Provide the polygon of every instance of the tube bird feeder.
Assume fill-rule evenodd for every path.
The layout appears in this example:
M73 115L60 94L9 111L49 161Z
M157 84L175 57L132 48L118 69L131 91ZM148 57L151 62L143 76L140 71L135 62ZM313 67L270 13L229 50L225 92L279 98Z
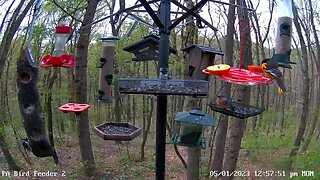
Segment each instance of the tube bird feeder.
M99 86L98 95L99 93L98 101L105 103L111 103L112 101L112 85L114 70L114 61L115 49L116 41L120 39L119 38L114 36L111 36L107 37L101 38L103 45L102 56L100 59L100 63L98 67L99 68L100 68L99 82Z
M277 60L279 66L285 68L291 68L290 64L297 64L293 62L290 62L291 44L292 24L292 17L293 19L292 10L292 4L291 0L280 0L278 6L278 10L279 16L277 26L276 40L275 51L272 58L273 59Z

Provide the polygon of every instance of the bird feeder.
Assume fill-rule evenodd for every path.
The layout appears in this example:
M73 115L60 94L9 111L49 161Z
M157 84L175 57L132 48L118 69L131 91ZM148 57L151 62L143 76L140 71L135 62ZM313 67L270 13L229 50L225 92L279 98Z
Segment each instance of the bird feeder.
M242 85L268 85L272 83L272 81L271 79L264 76L265 75L255 73L249 70L236 68L234 67L229 68L228 71L221 71L221 72L217 74L217 72L210 71L210 66L205 69L202 70L203 73L212 75L216 75L220 77L220 79L230 83Z
M177 133L176 131L173 135L171 139L171 143L177 145L189 147L194 148L199 148L203 149L206 147L205 140L203 133L204 129L205 126L209 126L214 127L215 125L213 117L205 114L203 111L197 109L187 112L179 112L176 114L175 121L180 124L180 128Z
M202 80L182 80L160 79L150 79L128 78L120 78L118 81L119 91L120 93L135 94L144 94L167 95L178 95L201 96L205 96L208 94L209 86L208 81Z
M159 48L160 38L157 36L152 34L147 36L146 36L140 41L128 46L123 48L124 51L130 52L134 54L135 56L136 57L131 60L139 62L142 61L153 60L158 61L159 57ZM175 54L176 54L177 50L169 46L169 52Z
M132 140L141 134L141 128L139 128L134 125L129 123L115 122L111 122L109 123L105 123L98 126L94 128L94 132L100 137L105 140L128 141L130 141Z
M18 62L17 60L17 73L18 97L19 107L21 114L23 118L23 122L27 137L27 144L32 151L35 156L40 157L47 157L53 155L53 150L47 136L46 131L44 120L42 118L40 110L40 98L39 91L37 85L39 78L39 70L34 61L30 50L27 48L21 52Z
M290 62L290 58L291 48L290 50L291 44L292 24L292 4L291 0L280 0L279 3L278 11L279 15L277 26L276 40L275 51L272 58L273 59L277 60L279 66L285 68L291 68L290 64L297 64L293 62Z
M208 80L208 75L203 73L201 71L214 63L215 57L216 55L220 55L222 56L225 54L219 49L205 46L196 44L197 45L193 45L181 50L187 52L186 62L188 66L188 75L190 79L199 80Z
M71 112L76 114L80 114L82 112L86 110L91 106L87 104L70 103L67 103L63 105L58 108L61 111L65 113L67 113Z
M254 116L261 114L264 110L263 108L256 107L240 103L234 102L232 102L235 107L234 110L226 109L225 108L213 103L209 104L209 107L214 111L227 115L242 119L248 118Z
M112 85L114 70L114 61L115 49L116 41L120 39L117 37L111 36L109 37L101 38L103 45L102 57L100 59L100 63L98 67L99 68L100 68L99 82L99 86L98 95L99 93L98 101L105 103L111 103L112 101Z
M51 67L59 67L72 68L76 65L75 64L74 58L70 55L66 54L64 50L66 44L72 32L72 28L69 26L65 25L63 21L60 21L58 25L56 26L55 31L55 44L53 52L51 56L50 54L43 57L40 62L40 66L44 68Z

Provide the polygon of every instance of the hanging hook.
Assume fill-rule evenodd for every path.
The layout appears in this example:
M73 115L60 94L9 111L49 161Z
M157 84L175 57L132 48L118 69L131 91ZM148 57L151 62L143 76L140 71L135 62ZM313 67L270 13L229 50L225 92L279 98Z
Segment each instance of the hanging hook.
M34 10L31 22L29 28L30 26L28 34L27 47L29 49L31 49L31 45L33 30L36 18L38 14L39 10L41 6L41 1L43 0L37 0L35 6L34 5Z

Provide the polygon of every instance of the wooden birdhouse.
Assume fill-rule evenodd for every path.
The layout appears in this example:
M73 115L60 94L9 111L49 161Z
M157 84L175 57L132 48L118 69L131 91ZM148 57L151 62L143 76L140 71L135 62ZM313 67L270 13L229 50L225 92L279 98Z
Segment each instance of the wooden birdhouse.
M219 49L197 44L196 45L192 45L184 49L181 50L187 52L186 61L186 62L188 66L188 70L187 75L188 75L190 79L199 80L208 80L208 75L202 73L202 70L213 64L215 59L216 54L219 55L223 56L225 54Z
M158 61L159 57L159 47L160 39L158 36L154 35L151 34L151 35L146 36L140 41L128 46L123 48L124 51L130 52L134 54L135 56L136 57L131 60L135 61L142 61L153 60ZM171 47L169 49L170 54L171 53L176 54L177 50Z

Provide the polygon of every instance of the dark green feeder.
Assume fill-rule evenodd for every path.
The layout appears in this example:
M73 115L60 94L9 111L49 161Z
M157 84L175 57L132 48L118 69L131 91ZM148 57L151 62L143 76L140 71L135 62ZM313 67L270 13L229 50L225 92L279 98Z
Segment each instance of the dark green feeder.
M171 139L171 143L177 145L189 147L194 148L200 148L205 149L206 145L205 143L205 139L203 135L204 126L209 126L214 127L215 125L213 117L205 114L203 111L197 109L186 112L178 112L176 115L175 120L176 122L181 124L181 126L179 132L174 133Z

